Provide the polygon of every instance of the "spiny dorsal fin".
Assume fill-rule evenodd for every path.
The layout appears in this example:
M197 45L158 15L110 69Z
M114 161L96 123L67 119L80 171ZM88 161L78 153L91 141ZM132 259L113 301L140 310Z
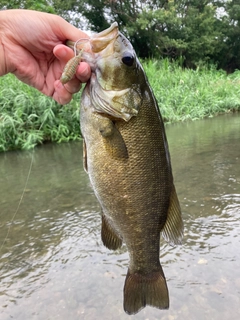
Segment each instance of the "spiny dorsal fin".
M181 244L183 236L183 223L182 219L181 210L178 198L176 192L174 184L173 186L170 198L170 204L168 210L167 220L162 231L162 234L164 238L169 244L174 245Z

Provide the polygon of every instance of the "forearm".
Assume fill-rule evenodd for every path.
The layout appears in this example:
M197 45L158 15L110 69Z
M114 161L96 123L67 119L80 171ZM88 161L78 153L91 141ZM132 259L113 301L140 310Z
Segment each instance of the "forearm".
M3 10L1 11L0 12L0 76L2 76L10 72L13 72L14 68L13 64L11 62L11 52L14 52L11 48L15 46L14 43L14 30L11 30L11 19L12 13L17 10Z

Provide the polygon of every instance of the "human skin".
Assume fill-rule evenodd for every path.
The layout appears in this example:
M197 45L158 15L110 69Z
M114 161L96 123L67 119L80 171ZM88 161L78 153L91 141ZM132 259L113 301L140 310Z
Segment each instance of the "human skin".
M65 65L69 59L74 56L73 50L63 44L68 40L76 41L81 38L88 38L88 35L70 24L62 18L56 15L30 10L15 9L0 11L0 77L8 73L13 73L18 79L27 84L34 87L44 94L51 97L61 104L66 104L70 102L73 94L79 91L83 82L87 82L91 74L90 66L87 63L83 62L78 66L75 77L64 85L59 80Z

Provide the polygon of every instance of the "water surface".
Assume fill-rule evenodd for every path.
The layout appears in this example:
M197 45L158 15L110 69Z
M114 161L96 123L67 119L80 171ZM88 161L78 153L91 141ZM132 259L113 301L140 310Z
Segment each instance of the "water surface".
M106 319L167 320L182 319L193 320L212 319L237 320L240 316L240 221L240 114L233 114L199 121L166 126L176 186L183 213L185 228L184 245L172 248L162 240L160 258L167 279L170 296L170 310L164 311L147 307L135 316L129 316L124 313L122 306L122 291L128 264L128 255L125 246L116 252L111 252L102 245L100 237L100 225L99 206L91 189L88 178L82 168L82 150L81 143L42 146L31 152L11 152L0 155L0 319L33 320L50 320L81 319L85 320Z

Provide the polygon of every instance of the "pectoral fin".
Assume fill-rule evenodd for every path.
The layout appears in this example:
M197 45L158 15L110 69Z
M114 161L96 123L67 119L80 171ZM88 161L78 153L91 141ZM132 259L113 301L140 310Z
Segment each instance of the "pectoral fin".
M183 236L183 223L182 219L181 210L178 198L176 192L174 184L173 186L170 198L170 202L168 210L167 220L162 231L162 234L165 240L172 245L182 244L181 243Z
M98 126L99 131L101 135L104 140L104 145L107 151L112 158L117 159L127 159L128 157L128 153L126 145L122 137L122 136L116 127L113 121L108 118L102 117L102 121L99 121Z
M128 153L127 148L123 139L121 135L117 129L115 128L113 135L106 138L104 142L105 147L108 152L111 156L112 158L117 159L127 159L128 157Z
M122 239L114 229L103 213L102 215L102 224L101 235L103 244L104 244L108 249L115 250L121 247L122 243Z

